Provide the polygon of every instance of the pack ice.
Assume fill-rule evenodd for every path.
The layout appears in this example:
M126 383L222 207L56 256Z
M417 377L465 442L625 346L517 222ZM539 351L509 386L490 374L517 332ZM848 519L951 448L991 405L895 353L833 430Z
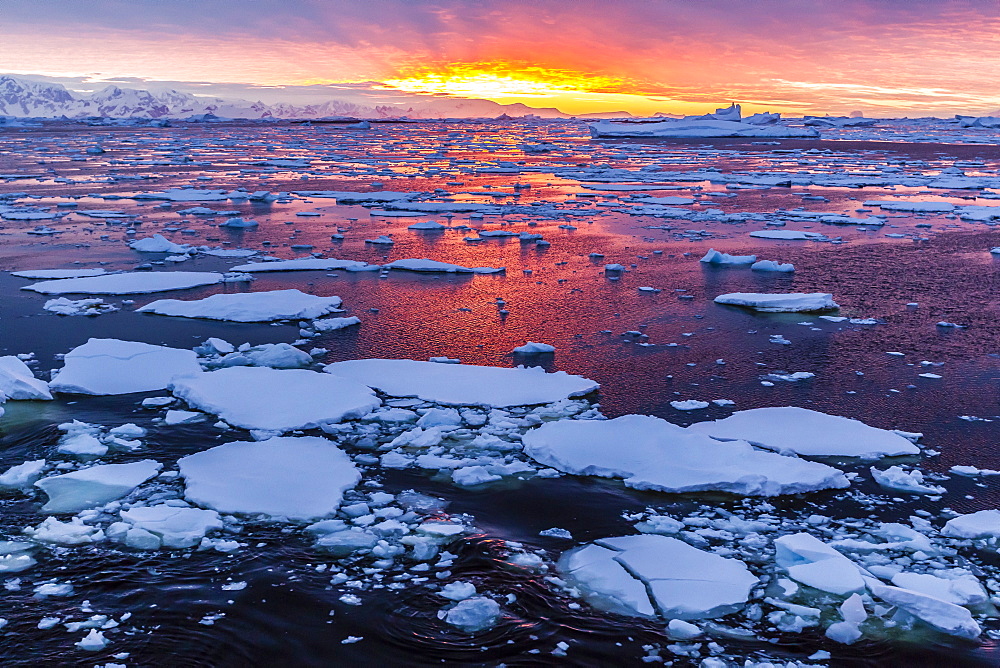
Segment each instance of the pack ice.
M740 306L763 312L819 312L839 309L839 305L833 300L832 294L826 293L728 293L715 297L714 302L721 304Z
M588 600L597 606L628 614L651 616L658 614L670 619L697 619L717 617L736 611L744 605L758 580L740 560L726 558L695 548L676 538L646 534L601 539L583 547L571 550L561 557L559 566L569 582L583 590Z
M342 302L340 296L322 297L304 293L296 289L287 289L264 292L218 294L199 300L184 300L168 299L155 301L140 308L139 312L171 316L243 322L261 322L283 320L312 320L337 311Z
M180 378L171 385L172 393L196 409L217 415L229 424L246 429L277 434L297 429L306 429L351 418L362 417L382 404L368 386L349 378L302 369L274 369L266 367L237 366Z
M699 423L689 426L689 430L723 440L744 440L758 446L779 452L789 452L804 456L853 457L871 459L882 457L919 454L919 450L913 443L892 431L876 428L857 420L797 407L768 407L737 412L724 419Z
M438 404L469 406L504 407L553 403L564 399L586 395L598 389L599 385L588 379L563 372L547 373L540 367L524 367L510 368L438 363L400 359L362 359L333 363L323 368L326 372L361 383L394 397L415 397Z
M151 391L166 388L174 377L201 373L201 368L193 351L154 345L140 342L90 338L88 342L75 348L65 355L63 368L57 372L48 387L54 392L102 395L112 395Z
M193 503L224 513L247 514L260 514L300 521L320 519L336 512L340 505L344 492L357 484L362 477L348 456L331 441L318 437L276 437L267 440L254 442L232 442L181 458L177 463L185 483L185 497Z
M628 415L609 420L561 420L546 423L522 436L525 453L540 463L571 474L623 479L626 486L638 489L674 492L720 491L746 495L769 496L807 492L823 489L849 487L849 482L840 470L826 465L756 450L744 441L721 442L652 416Z

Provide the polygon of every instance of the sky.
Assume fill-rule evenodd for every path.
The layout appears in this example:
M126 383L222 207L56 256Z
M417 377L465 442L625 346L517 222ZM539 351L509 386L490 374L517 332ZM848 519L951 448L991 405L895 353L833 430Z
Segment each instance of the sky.
M340 99L366 104L394 103L434 96L481 99L556 108L568 113L627 111L637 115L704 113L735 100L748 112L773 111L790 115L863 113L868 116L976 115L1000 111L997 69L1000 59L1000 4L995 0L98 0L3 0L0 4L0 73L39 76L77 90L94 90L110 83L137 88L172 88L201 95L301 104Z

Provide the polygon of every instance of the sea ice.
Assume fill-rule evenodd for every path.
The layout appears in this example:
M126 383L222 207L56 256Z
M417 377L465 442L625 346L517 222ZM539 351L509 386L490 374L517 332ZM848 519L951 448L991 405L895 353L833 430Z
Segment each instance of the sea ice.
M827 238L823 234L805 231L795 230L760 230L751 232L749 236L757 238L773 239L778 240L808 240L823 239Z
M943 633L973 640L980 635L981 629L967 609L958 605L915 591L899 587L882 585L873 579L869 579L869 587L874 595L882 600L907 612Z
M212 272L129 272L81 278L59 279L29 285L21 288L45 294L108 294L112 295L149 293L184 289L220 283L225 279L224 274Z
M756 255L736 256L721 252L714 249L710 248L706 255L702 257L700 261L707 264L724 265L733 265L737 266L752 265L757 261Z
M92 268L88 269L59 269L37 270L30 270L10 272L14 276L36 280L57 279L83 278L104 275L106 270L99 268Z
M120 515L123 521L132 527L129 531L139 529L156 536L164 548L188 548L197 546L209 531L223 529L223 524L217 511L160 504L153 506L141 506L121 511Z
M381 402L367 386L341 376L300 369L281 370L263 367L238 366L177 379L172 386L173 393L194 408L217 415L228 423L245 429L276 433L309 428L363 416L380 406Z
M322 270L328 271L333 270L361 271L378 270L378 266L359 261L309 257L289 260L251 263L233 267L232 271L253 273L260 272Z
M749 444L739 441L725 443L674 425L656 417L640 415L628 415L609 420L560 420L548 422L522 436L525 453L540 463L567 473L623 479L626 486L638 489L674 492L722 491L745 495L766 496L801 493L830 488L845 488L850 485L842 472L830 466L753 449Z
M339 310L342 301L339 296L323 297L304 293L296 289L261 292L216 294L200 300L187 301L174 299L158 300L136 310L145 313L153 313L161 315L242 322L261 322L281 320L312 320Z
M53 392L110 395L158 390L166 388L174 377L184 375L201 374L201 368L193 351L153 345L145 343L112 339L93 339L75 348L65 355L63 367L48 385Z
M503 407L552 403L566 398L586 395L598 388L597 382L563 372L547 373L540 367L523 367L511 368L450 364L398 359L361 359L334 363L325 367L324 371L365 384L393 397L417 397L426 401L450 405Z
M839 305L834 301L830 293L727 293L714 298L715 303L740 306L763 312L818 312L838 309Z
M10 355L8 356L0 356L0 403L6 400L52 400L48 384L44 381L36 378L29 367L16 356Z
M479 267L472 268L428 259L402 259L394 261L383 266L383 268L413 271L418 272L471 273L484 274L499 273L503 272L505 268Z
M745 440L755 445L779 452L791 452L804 456L832 456L870 458L919 454L919 450L913 443L892 431L872 427L860 421L797 407L768 407L737 412L727 418L694 424L689 429L723 440Z
M171 242L160 234L156 234L152 237L137 239L129 242L129 247L138 252L163 253L175 253L182 254L186 253L190 250L190 246L181 245Z
M462 600L444 614L444 618L447 623L467 633L475 633L492 627L496 622L501 612L499 604L486 597L479 596Z
M318 437L277 437L257 442L232 442L181 458L177 463L185 483L185 497L195 503L224 513L259 514L299 521L312 521L335 513L340 505L344 492L360 482L361 475L348 456L331 441Z
M572 550L560 558L560 568L571 582L578 585L598 603L610 601L615 608L635 614L650 615L655 611L666 618L687 620L718 617L742 608L758 580L741 561L726 558L696 548L678 539L659 535L645 534L601 539L590 545Z
M946 522L941 531L943 535L955 538L972 539L979 539L1000 537L1000 510L992 509L987 509L968 514L960 515Z
M143 460L124 464L104 464L38 480L35 485L47 494L49 498L48 502L40 508L43 512L58 513L72 513L102 505L122 497L132 491L135 487L158 474L163 465L153 460Z
M865 584L861 570L849 559L836 550L806 532L777 537L774 541L775 551L775 560L778 567L785 570L791 578L807 586L838 595L843 595L864 590Z

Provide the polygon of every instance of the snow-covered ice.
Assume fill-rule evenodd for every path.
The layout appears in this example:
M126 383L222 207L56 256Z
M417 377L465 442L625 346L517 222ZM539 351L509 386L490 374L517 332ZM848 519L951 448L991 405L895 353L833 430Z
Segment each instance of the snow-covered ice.
M33 484L48 495L49 501L40 510L51 513L73 513L86 509L100 506L120 498L131 492L134 488L158 474L162 467L160 463L149 459L121 464L102 464L72 472L43 478Z
M281 320L311 320L338 311L342 301L339 296L323 297L301 292L297 288L264 292L228 293L217 294L200 300L158 300L140 308L139 312L171 316L243 322L261 322Z
M361 359L334 363L326 366L323 371L367 385L393 397L415 397L432 402L451 405L503 407L552 403L566 398L582 396L599 389L597 382L563 372L547 373L540 367L523 367L511 368L450 364L398 359Z
M177 463L185 483L185 496L189 501L223 513L260 514L297 521L309 521L319 519L335 513L339 507L345 491L355 486L362 477L348 456L331 441L318 437L276 437L267 440L254 442L232 442L181 458Z
M839 305L833 299L832 294L826 293L779 293L775 294L761 293L729 293L718 296L714 299L715 303L740 306L763 312L819 312L839 309Z
M201 368L193 351L154 345L140 342L92 338L86 343L75 348L65 355L63 366L48 385L53 392L109 395L158 390L166 388L175 377L201 373Z
M62 294L139 294L184 289L221 283L225 278L223 274L214 272L167 272L129 272L81 278L57 279L29 285L21 288L45 294L57 295Z
M721 491L744 495L767 496L802 493L823 489L848 487L849 483L841 471L826 465L753 449L747 442L722 442L677 426L656 417L640 415L628 415L609 420L560 420L546 423L522 436L525 453L540 463L568 473L623 479L626 486L638 489L671 492Z
M872 458L919 454L919 449L912 442L892 431L873 427L857 420L797 407L768 407L737 412L727 418L694 424L688 429L724 440L745 440L755 445L779 452L790 452L804 456L822 456Z
M277 433L316 427L366 415L381 404L369 387L352 379L303 369L279 369L238 366L176 379L171 387L172 392L193 408L217 415L231 425L250 430Z

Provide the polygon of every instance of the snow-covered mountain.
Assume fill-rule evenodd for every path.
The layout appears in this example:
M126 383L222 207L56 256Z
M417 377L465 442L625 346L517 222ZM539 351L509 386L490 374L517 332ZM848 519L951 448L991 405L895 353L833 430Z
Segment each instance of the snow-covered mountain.
M311 119L328 117L389 118L406 116L412 118L475 117L493 117L503 114L511 116L535 115L548 118L567 116L555 108L534 108L521 104L502 105L488 100L436 98L432 100L415 100L413 104L366 106L340 100L330 100L320 104L298 105L283 103L273 104L197 96L172 90L158 92L110 86L90 94L73 92L58 84L42 83L7 75L0 75L0 116L48 118L81 118L94 116L124 118L183 118L196 115L210 114L228 118L288 118Z

